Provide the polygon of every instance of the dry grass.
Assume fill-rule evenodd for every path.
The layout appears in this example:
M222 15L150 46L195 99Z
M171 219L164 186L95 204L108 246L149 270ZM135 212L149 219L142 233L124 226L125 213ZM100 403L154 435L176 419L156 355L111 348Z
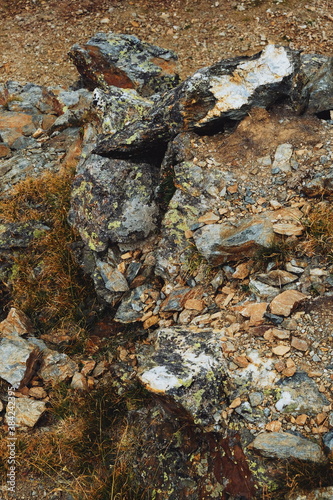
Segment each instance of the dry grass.
M138 486L132 466L132 459L136 452L139 441L136 430L129 426L126 418L127 412L126 401L129 397L137 405L146 403L146 397L138 387L133 388L131 392L119 397L115 390L104 387L84 394L73 391L64 384L52 388L50 401L52 405L49 416L51 427L37 429L27 433L18 433L18 439L16 443L16 455L18 475L18 483L27 475L40 477L41 482L47 480L48 484L60 486L77 500L149 500L149 493ZM7 467L5 458L7 454L5 433L0 438L0 471L5 472Z
M333 208L331 202L323 201L312 207L312 208L307 217L303 222L306 228L306 239L304 243L304 249L309 256L317 255L326 257L331 261L333 258Z
M76 322L81 320L83 316L82 310L85 305L85 301L92 292L92 288L89 281L85 278L71 251L71 245L77 238L67 222L67 216L70 200L71 183L74 173L73 168L64 168L58 173L47 173L37 179L28 179L19 183L6 198L0 201L0 219L5 222L14 222L39 221L49 226L50 230L43 233L31 243L26 251L16 252L14 258L14 264L11 277L8 282L12 296L12 305L21 309L29 315L39 329L48 330L56 326L60 327L71 320Z

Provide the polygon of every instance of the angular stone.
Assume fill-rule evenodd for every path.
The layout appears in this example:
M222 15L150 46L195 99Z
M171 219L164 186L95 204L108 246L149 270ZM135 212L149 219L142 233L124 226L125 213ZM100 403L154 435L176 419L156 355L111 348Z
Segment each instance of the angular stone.
M29 318L20 310L15 308L11 308L5 320L0 323L0 336L7 337L7 338L12 334L21 336L32 332L32 324Z
M288 236L299 236L303 234L304 230L304 226L300 224L292 223L276 223L274 224L273 225L273 229L275 233Z
M222 387L226 388L225 376L226 364L220 347L219 338L220 334L208 329L174 327L172 328L160 328L151 336L155 341L152 351L146 352L149 347L142 346L138 354L139 370L139 379L149 391L159 395L165 408L191 420L207 429L211 429L222 419L221 398L220 392Z
M291 144L286 143L284 144L280 144L277 148L275 154L274 161L272 166L272 170L277 168L283 172L287 172L291 170L291 166L290 161L293 151L292 146Z
M286 496L286 500L331 500L333 497L333 486L328 486L330 487L324 487L317 489L312 490L308 492L294 492L290 493Z
M94 251L102 251L106 249L109 243L130 243L146 238L157 229L158 208L154 198L154 189L157 184L158 172L150 165L146 163L137 163L121 160L110 160L92 155L80 168L73 184L71 207L69 215L70 222L79 232L84 242Z
M36 424L41 416L46 410L46 406L44 402L38 401L28 398L17 398L15 401L15 423L18 429L31 428ZM10 420L10 410L7 406L7 410L5 416L5 421L8 423Z
M204 308L204 303L202 300L196 299L187 299L184 305L185 310L186 309L190 309L195 310L201 312Z
M305 76L302 77L305 84L301 92L301 99L303 107L308 113L317 113L333 109L333 57L329 57L317 54L301 54L301 63L300 74Z
M297 337L292 337L291 344L291 346L300 351L307 351L309 348L308 343L304 340L300 339Z
M249 303L245 305L245 307L240 310L240 313L245 317L250 318L249 325L250 326L255 326L261 324L264 320L264 314L267 308L268 303L267 305L266 301L261 303Z
M42 399L46 397L47 396L47 392L43 389L43 387L38 386L36 387L31 387L29 390L29 396L30 396L36 399Z
M327 398L320 392L316 383L303 372L299 372L291 377L280 380L277 384L281 392L280 398L275 405L276 409L280 412L294 415L305 414L312 416L322 412L324 407L329 404Z
M133 89L122 89L114 87L110 87L107 93L97 87L94 92L94 105L100 119L102 131L105 134L112 134L120 130L133 121L142 117L153 105L153 101L147 99L142 97Z
M264 432L259 434L251 444L250 447L257 451L262 455L269 458L290 459L292 458L303 461L307 461L317 463L324 463L326 459L319 445L307 439L284 432L276 432L268 433Z
M65 354L54 351L47 349L44 355L42 364L39 373L40 377L45 381L49 381L54 383L64 381L69 379L73 377L74 373L78 371L78 365Z
M0 223L0 249L9 249L17 247L25 248L35 239L44 235L46 231L50 230L49 227L39 222L29 221L30 222L14 223Z
M277 296L273 299L270 305L271 313L273 314L280 315L285 317L289 316L294 307L308 296L296 290L286 290Z
M156 289L152 286L148 285L141 285L136 288L128 295L123 298L114 318L116 322L117 321L123 323L129 323L133 322L140 321L144 313L145 303L145 296L147 298L156 293Z
M86 86L90 89L97 87L107 88L111 86L123 88L135 89L141 94L146 96L165 91L173 87L179 83L179 77L177 73L177 56L172 52L145 42L141 42L138 38L132 35L126 35L109 32L108 34L99 33L94 36L85 44L81 46L76 44L71 48L69 55L81 75Z
M125 292L129 290L129 287L126 279L122 273L117 269L106 263L99 260L97 262L97 267L103 279L105 284L105 288L112 292Z
M222 61L212 66L198 71L173 90L165 94L159 103L149 112L145 115L144 120L135 122L111 137L101 137L95 151L98 154L110 156L115 155L137 155L159 147L167 142L182 131L191 130L212 131L214 127L221 131L224 122L230 120L240 120L246 116L251 107L266 107L275 102L279 95L285 96L291 93L295 73L299 65L299 54L286 48L268 45L262 52L248 58L238 58Z
M298 276L289 272L280 269L271 271L266 274L262 274L256 275L256 279L271 286L280 287L293 282L297 280Z
M272 352L277 355L279 356L283 356L290 351L290 346L284 345L282 344L277 346L273 348L272 347Z
M84 374L77 372L75 373L74 374L71 383L71 387L76 390L85 391L89 390L88 389L87 379Z
M280 290L276 287L271 286L266 284L261 281L254 279L250 279L249 284L249 288L258 298L267 300L271 300L278 295Z

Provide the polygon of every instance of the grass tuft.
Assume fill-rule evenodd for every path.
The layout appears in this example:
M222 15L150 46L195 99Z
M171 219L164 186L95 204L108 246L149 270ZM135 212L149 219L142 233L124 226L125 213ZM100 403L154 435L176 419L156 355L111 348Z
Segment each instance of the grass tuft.
M312 256L317 255L326 257L331 261L333 258L333 208L330 202L323 201L314 206L303 222L306 229L306 240L304 244L304 249L308 255Z

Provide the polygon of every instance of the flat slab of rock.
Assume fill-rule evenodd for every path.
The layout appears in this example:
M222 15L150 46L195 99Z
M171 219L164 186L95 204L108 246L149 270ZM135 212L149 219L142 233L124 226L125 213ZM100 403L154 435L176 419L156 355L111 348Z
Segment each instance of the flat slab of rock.
M257 451L262 455L269 458L289 459L293 458L303 461L308 461L316 463L324 463L326 458L320 446L316 443L307 439L284 432L264 432L259 434L251 444L250 447Z
M112 86L137 90L141 94L146 96L165 91L173 87L179 83L179 77L177 71L177 56L171 51L140 41L136 36L111 33L96 33L86 44L80 45L76 44L71 48L69 55L81 75L86 86L90 89L101 87L105 89Z
M277 315L285 316L285 317L289 316L294 307L302 301L308 297L306 295L296 290L286 290L280 294L275 297L272 301L270 305L271 313Z
M177 408L180 416L192 420L208 429L213 429L214 425L221 422L221 388L224 383L226 371L226 364L221 349L219 338L219 333L209 329L202 329L173 327L158 329L153 335L155 342L152 352L145 352L145 347L138 353L139 367L139 379L146 389L160 396L165 403L166 408Z

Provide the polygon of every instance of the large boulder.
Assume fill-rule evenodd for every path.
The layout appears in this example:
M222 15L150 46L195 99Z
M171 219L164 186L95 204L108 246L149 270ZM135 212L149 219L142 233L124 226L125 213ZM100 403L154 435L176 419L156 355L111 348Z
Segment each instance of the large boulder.
M82 46L76 44L71 48L69 55L83 78L84 83L90 90L99 87L106 89L112 86L128 89L135 89L142 95L147 96L168 90L178 84L179 78L177 71L177 56L171 51L141 41L133 35L126 35L110 32L108 33L98 33Z
M262 52L250 57L240 57L220 61L212 66L199 70L177 87L165 94L161 101L148 112L143 121L137 121L129 125L112 137L101 137L96 149L96 153L108 156L131 155L140 154L167 142L181 131L196 130L201 132L222 129L226 123L243 119L252 107L267 107L283 96L290 96L294 91L294 79L299 67L299 53L286 48L272 45L268 45Z

